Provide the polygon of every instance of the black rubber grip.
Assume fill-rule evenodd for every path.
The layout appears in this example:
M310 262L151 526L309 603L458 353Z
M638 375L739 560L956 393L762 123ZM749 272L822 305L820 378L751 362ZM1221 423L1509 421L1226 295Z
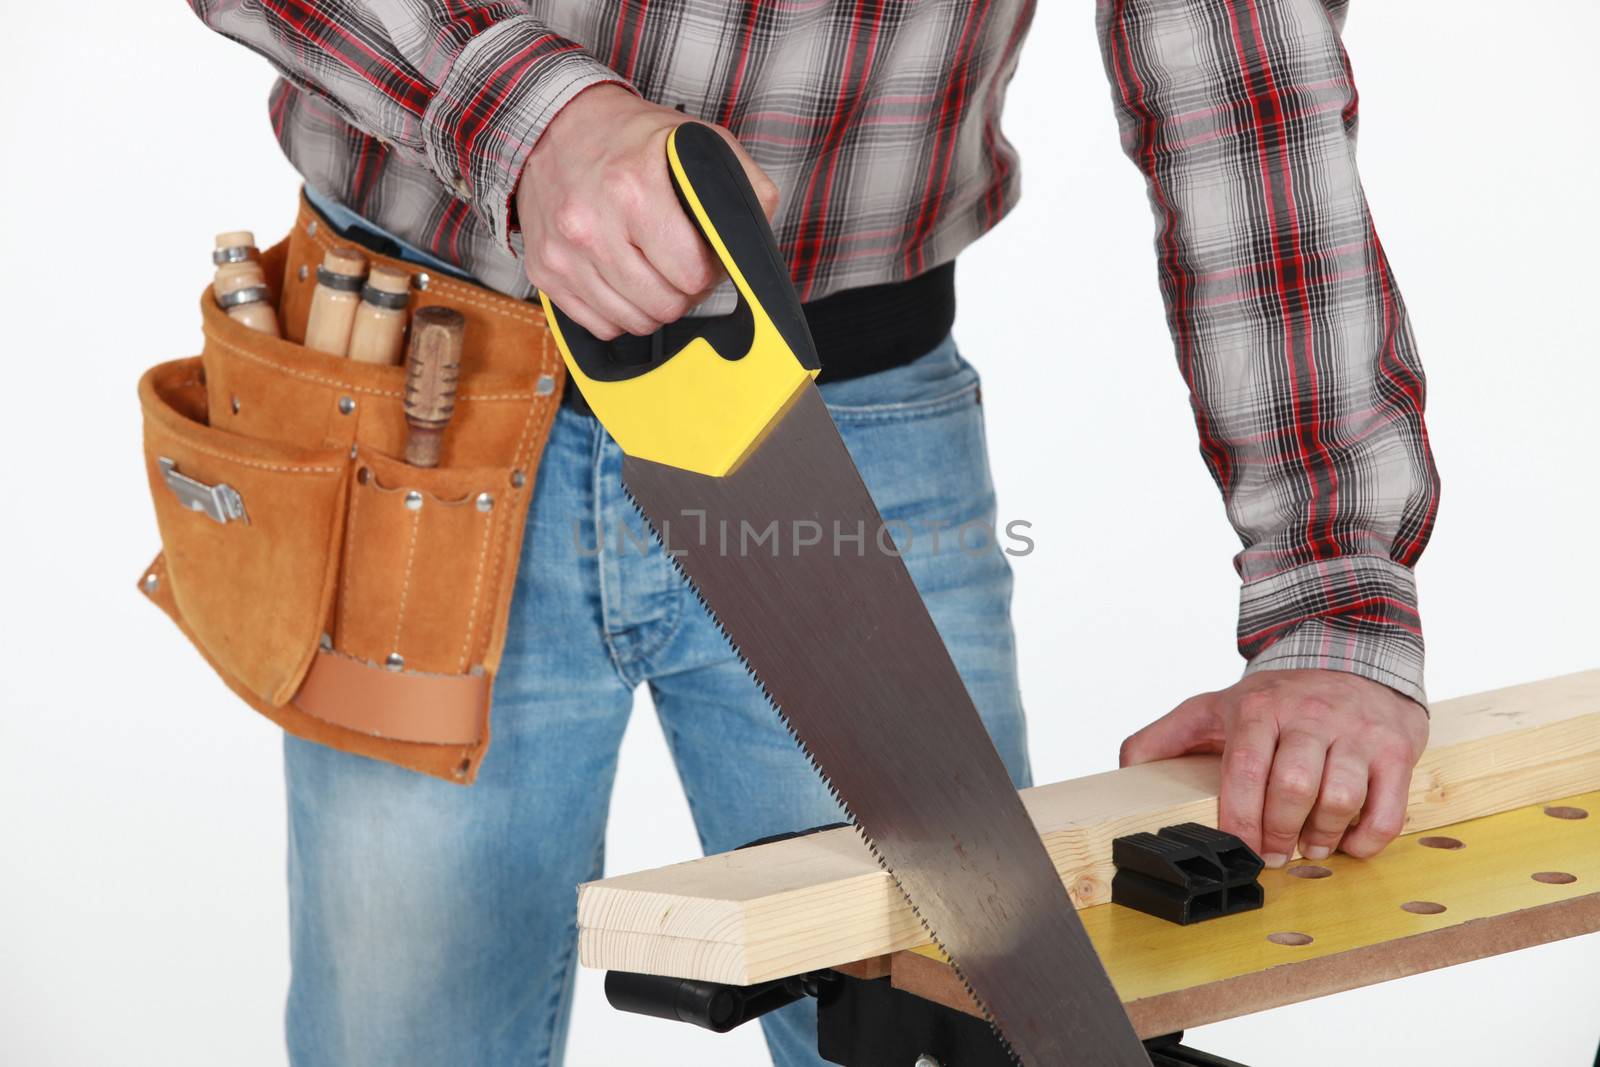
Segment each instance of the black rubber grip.
M816 351L798 298L761 205L735 152L715 130L701 123L686 123L674 132L674 145L686 179L754 296L793 353L807 370L819 367ZM746 296L740 291L736 310L725 316L684 318L647 337L624 335L610 342L599 340L555 306L558 325L569 352L587 377L597 381L613 382L635 378L670 360L697 338L704 338L723 359L739 360L749 353L754 337L754 320ZM668 167L681 203L690 219L703 231L674 172Z

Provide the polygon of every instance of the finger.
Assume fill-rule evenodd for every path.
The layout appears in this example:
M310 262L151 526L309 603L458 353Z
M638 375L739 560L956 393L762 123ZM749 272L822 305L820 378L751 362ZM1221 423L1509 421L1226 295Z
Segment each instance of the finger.
M648 336L661 327L662 323L616 290L606 279L593 262L587 262L580 269L575 289L580 300L590 305L602 316L621 327L622 331L641 336Z
M1365 805L1355 826L1345 834L1340 847L1349 854L1363 858L1375 855L1388 845L1403 829L1413 767L1403 759L1385 756L1373 761L1370 771Z
M731 132L719 126L714 128L730 145L738 157L769 222L774 218L779 205L780 197L778 187L734 136Z
M1125 767L1173 757L1196 751L1220 751L1220 733L1209 693L1185 701L1168 713L1127 738L1121 746L1118 765Z
M659 325L679 320L690 307L691 292L681 289L659 271L637 246L629 242L614 254L596 262L597 273L615 292Z
M558 296L555 292L545 291L554 306L598 339L604 341L612 340L626 331L619 325L602 315L584 301L572 295Z
M651 212L648 218L638 220L633 227L633 239L648 262L676 291L689 297L691 306L710 292L724 276L723 268L696 226L674 200L669 210Z
M1277 724L1271 717L1241 715L1225 745L1221 767L1221 786L1219 798L1219 828L1240 837L1248 847L1260 852L1263 813L1269 775L1277 742Z
M1301 729L1288 731L1280 735L1273 759L1263 811L1262 857L1267 866L1275 868L1283 865L1292 853L1318 796L1329 746L1328 738Z
M1361 808L1367 796L1368 764L1363 755L1347 742L1336 740L1329 750L1319 794L1300 839L1300 850L1307 859L1322 860L1332 853Z

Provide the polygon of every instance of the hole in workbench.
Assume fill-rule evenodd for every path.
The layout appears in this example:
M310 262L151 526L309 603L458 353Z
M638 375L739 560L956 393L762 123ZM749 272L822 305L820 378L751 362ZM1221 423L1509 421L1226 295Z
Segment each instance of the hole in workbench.
M1415 900L1404 903L1400 906L1404 911L1414 914L1423 915L1434 915L1444 913L1447 909L1445 905L1430 901Z
M1424 847L1445 850L1458 850L1465 847L1464 843L1458 839L1446 836L1427 836L1418 839L1418 844Z
M1544 814L1550 817L1567 820L1579 820L1587 818L1589 814L1587 810L1582 808L1571 806L1552 805L1544 808Z
M1331 869L1323 866L1312 864L1301 864L1288 869L1286 873L1294 877L1308 879L1320 879L1330 877L1333 873Z
M1311 944L1314 939L1309 935L1303 933L1290 931L1279 931L1268 935L1267 940L1275 944L1293 947L1298 947Z
M1545 884L1560 885L1570 884L1577 881L1576 876L1566 872L1551 871L1535 872L1532 876L1533 880Z

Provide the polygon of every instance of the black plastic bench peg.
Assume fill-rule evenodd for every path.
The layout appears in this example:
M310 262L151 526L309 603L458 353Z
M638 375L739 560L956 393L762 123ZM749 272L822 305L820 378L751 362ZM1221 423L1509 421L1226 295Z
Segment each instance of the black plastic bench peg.
M1112 883L1112 902L1182 925L1262 907L1264 894L1258 879L1264 862L1236 836L1196 823L1185 823L1163 828L1156 834L1143 832L1116 838L1113 842L1113 862L1117 870Z

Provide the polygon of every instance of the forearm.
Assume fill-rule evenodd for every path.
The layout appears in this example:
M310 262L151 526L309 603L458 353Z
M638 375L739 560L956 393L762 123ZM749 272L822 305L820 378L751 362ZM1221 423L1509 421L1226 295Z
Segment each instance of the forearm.
M1423 423L1424 380L1403 303L1373 227L1355 164L1356 96L1338 34L1344 4L1304 0L1100 0L1100 35L1127 151L1144 172L1159 225L1160 276L1181 370L1189 385L1204 457L1245 547L1235 561L1243 582L1238 646L1254 668L1323 667L1352 671L1423 701L1421 632L1411 571L1431 530L1439 490Z
M621 81L615 73L512 3L446 4L414 0L314 0L310 2L189 0L197 14L208 26L266 57L297 89L317 95L352 125L426 165L444 185L469 202L503 244L509 239L511 198L527 156L549 122L574 95L593 85Z

